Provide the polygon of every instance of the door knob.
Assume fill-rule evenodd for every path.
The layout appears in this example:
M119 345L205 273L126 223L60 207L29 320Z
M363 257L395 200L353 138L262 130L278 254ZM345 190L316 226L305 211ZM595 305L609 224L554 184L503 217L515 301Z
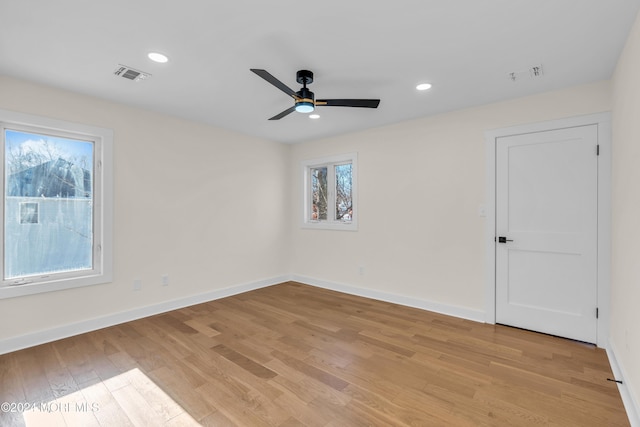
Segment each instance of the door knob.
M499 236L498 238L498 242L500 243L504 243L511 242L514 240L508 239L507 238L503 236Z

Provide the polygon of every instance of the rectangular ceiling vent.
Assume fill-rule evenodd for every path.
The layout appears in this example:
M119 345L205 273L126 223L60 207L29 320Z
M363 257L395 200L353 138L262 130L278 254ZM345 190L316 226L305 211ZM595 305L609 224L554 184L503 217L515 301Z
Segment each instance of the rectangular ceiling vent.
M137 70L132 68L121 64L119 64L118 68L114 71L114 75L119 76L134 81L140 81L149 78L152 74Z
M530 77L536 79L534 78L539 78L543 76L543 70L542 65L538 65L530 68L529 71Z
M536 65L531 67L527 70L521 70L512 72L508 74L509 79L514 82L524 79L528 78L529 79L538 79L543 77L544 73L542 65Z

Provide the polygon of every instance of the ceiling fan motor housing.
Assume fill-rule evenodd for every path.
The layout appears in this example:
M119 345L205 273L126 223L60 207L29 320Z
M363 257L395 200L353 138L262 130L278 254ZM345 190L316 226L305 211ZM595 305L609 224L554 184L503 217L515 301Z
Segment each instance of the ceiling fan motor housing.
M314 93L307 88L303 88L296 92L300 99L299 101L307 101L314 102Z

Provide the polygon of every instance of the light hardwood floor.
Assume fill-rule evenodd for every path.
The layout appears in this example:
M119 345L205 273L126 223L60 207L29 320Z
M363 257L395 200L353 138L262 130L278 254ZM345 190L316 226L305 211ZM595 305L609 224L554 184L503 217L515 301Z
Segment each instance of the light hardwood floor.
M0 402L10 402L0 413L1 426L231 426L543 426L629 426L616 385L606 379L613 377L604 351L590 345L497 325L487 325L290 282L120 325L0 356Z

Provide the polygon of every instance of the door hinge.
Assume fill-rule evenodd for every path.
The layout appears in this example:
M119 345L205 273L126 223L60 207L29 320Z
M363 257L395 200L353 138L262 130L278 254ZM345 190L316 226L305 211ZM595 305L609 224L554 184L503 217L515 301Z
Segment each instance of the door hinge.
M596 155L599 156L600 154L600 146L599 144L595 147L597 147L596 150Z
M598 320L599 316L599 308L596 308L596 317Z

